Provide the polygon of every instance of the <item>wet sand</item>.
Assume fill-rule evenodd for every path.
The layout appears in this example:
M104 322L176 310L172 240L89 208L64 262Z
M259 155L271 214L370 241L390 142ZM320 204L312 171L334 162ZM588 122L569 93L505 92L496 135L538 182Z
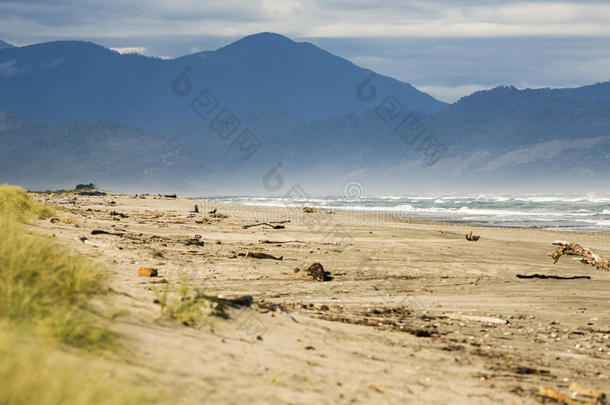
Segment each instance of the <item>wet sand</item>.
M126 361L177 403L419 403L451 404L472 403L519 404L540 403L538 387L548 387L567 394L569 385L574 382L610 393L610 274L563 256L555 266L546 254L554 250L553 240L577 242L610 257L610 234L558 232L529 229L490 228L338 212L305 214L298 208L249 207L178 199L111 195L98 197L50 197L42 200L61 208L61 218L73 217L75 223L40 221L31 226L56 238L59 243L95 259L106 270L111 292L105 299L107 306L125 312L116 321L116 329L125 335L130 350ZM165 287L174 292L185 284L228 299L251 294L255 303L249 308L232 308L229 319L214 318L200 325L186 326L161 315L156 301ZM313 280L305 270L317 261L334 277L325 283ZM560 276L589 275L591 279L564 280L516 278L517 274L535 273ZM157 268L158 278L138 277L139 266ZM279 260L245 257L246 252L260 252L283 258ZM284 230L263 226L242 228L257 222L277 222ZM482 239L468 243L463 235L471 230ZM94 228L118 234L92 235ZM200 213L191 213L197 202Z

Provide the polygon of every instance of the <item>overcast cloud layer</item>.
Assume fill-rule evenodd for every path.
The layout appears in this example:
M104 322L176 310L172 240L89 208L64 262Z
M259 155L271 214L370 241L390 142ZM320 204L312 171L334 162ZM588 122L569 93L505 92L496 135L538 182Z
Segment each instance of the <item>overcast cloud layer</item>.
M539 1L535 2L488 0L427 1L373 0L249 0L121 1L115 0L26 0L22 1L0 1L0 38L17 45L60 39L87 39L124 52L135 52L162 57L172 57L216 48L243 36L263 31L277 32L298 40L306 40L364 66L409 82L445 101L452 101L475 90L503 84L513 84L519 87L566 87L610 80L610 1Z

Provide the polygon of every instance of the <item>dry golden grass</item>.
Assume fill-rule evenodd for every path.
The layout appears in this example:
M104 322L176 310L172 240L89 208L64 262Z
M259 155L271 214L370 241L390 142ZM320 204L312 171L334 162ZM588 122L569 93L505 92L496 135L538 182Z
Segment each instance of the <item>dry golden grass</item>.
M26 334L13 330L3 323L0 338L0 404L81 405L131 404L154 403L151 393L144 382L132 381L127 385L123 379L130 376L123 376L120 381L111 364L82 353L72 353L47 347L37 342Z
M25 191L17 187L2 185L0 189L0 331L0 404L126 404L150 402L128 384L116 384L111 378L111 370L100 365L90 353L108 352L118 346L118 336L108 328L109 321L92 310L91 301L105 290L100 269L83 258L68 254L47 237L29 234L22 223L33 217L47 218L55 214L54 210L30 198ZM67 345L78 350L66 351Z
M45 219L55 215L56 213L54 209L30 198L25 190L19 187L8 185L0 185L0 215L20 222L24 222L31 217L36 217L40 219Z
M100 271L95 266L81 258L69 255L45 237L27 234L21 225L10 216L3 214L0 220L0 316L20 326L47 331L57 342L93 350L103 349L111 346L115 335L105 328L101 319L88 310L88 299L103 292ZM46 211L32 204L36 213ZM22 207L29 205L17 201L17 206ZM20 208L21 215L27 215L28 211ZM0 189L0 197L4 193Z

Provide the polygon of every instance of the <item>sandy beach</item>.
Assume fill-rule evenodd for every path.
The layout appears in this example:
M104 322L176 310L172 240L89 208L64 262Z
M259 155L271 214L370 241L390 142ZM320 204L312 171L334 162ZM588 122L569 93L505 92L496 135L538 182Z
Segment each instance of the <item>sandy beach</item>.
M135 371L177 403L301 403L526 404L541 403L540 386L568 394L573 383L610 393L610 274L563 256L556 265L546 253L554 251L553 240L576 242L610 258L610 234L481 227L339 212L304 213L301 208L249 207L162 197L114 195L90 197L65 195L38 199L61 209L60 221L33 221L30 228L54 237L60 244L94 259L106 272L111 289L103 301L107 308L122 310L114 328L126 337L130 352L115 367ZM161 314L159 300L164 291L176 292L184 285L227 299L252 296L252 306L230 307L228 319L213 317L202 323L187 326ZM313 263L320 263L333 279L321 283L306 272ZM516 276L536 274L559 276L591 276L579 279L524 279ZM138 276L140 266L157 269L158 277ZM469 243L463 235L471 231L481 239ZM262 259L258 252L276 257Z

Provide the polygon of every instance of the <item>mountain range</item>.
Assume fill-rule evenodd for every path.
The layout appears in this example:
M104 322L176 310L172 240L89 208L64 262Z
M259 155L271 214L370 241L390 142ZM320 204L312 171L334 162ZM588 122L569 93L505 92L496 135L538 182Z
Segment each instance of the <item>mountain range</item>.
M4 49L0 57L0 110L9 111L30 119L58 123L76 119L97 120L111 119L149 128L177 123L192 119L192 112L172 90L173 80L185 72L194 93L206 89L235 114L250 114L262 110L288 111L305 119L309 119L366 110L366 105L355 96L357 87L371 72L307 43L297 43L277 34L263 33L244 38L215 51L203 52L175 59L165 60L133 54L124 55L92 43L72 41L61 41ZM388 77L379 76L377 80L380 91L398 95L404 104L425 112L435 112L445 108L445 104L407 84Z
M342 193L342 183L360 181L369 192L478 189L537 191L566 187L598 188L606 185L610 172L610 82L569 89L517 89L508 85L477 92L450 105L437 100L409 84L370 71L308 43L296 42L277 34L263 33L247 37L216 50L167 60L132 54L123 55L90 42L62 41L19 47L0 47L0 112L0 158L0 182L14 182L30 188L64 188L74 183L92 181L109 188L131 190L175 190L188 193L281 194L297 183L314 193ZM269 183L280 174L284 186Z

